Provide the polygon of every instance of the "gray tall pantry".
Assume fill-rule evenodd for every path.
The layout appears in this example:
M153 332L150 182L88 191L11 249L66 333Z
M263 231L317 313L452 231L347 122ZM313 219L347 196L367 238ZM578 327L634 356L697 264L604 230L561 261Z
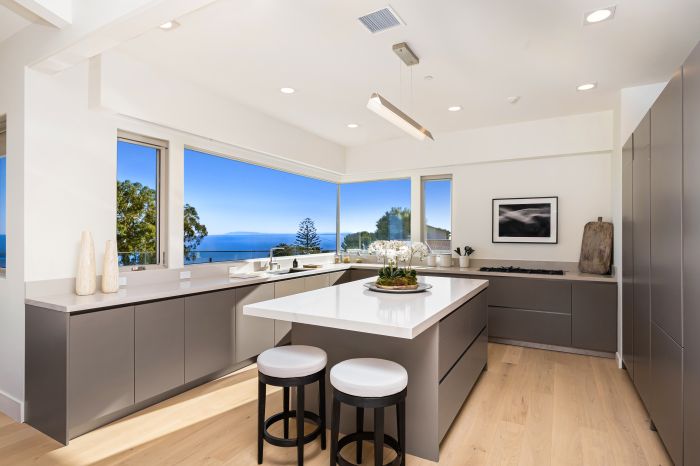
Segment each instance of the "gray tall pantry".
M674 464L700 465L700 332L700 45L692 53L673 77L623 148L622 157L623 256L622 285L623 362L650 416L651 427L656 428Z

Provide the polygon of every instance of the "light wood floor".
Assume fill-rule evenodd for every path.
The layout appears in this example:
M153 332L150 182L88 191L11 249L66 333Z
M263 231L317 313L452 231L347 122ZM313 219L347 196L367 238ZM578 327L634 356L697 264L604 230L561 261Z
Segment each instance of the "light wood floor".
M482 376L442 445L440 465L522 464L527 465L665 465L671 463L656 434L648 429L647 415L625 372L617 369L613 360L492 344L489 348L489 369ZM117 465L256 465L256 372L254 367L200 387L76 439L65 447L27 426L0 415L0 465ZM295 450L265 445L265 465L296 465ZM318 440L306 447L306 465L328 465L328 451L321 452ZM271 389L269 407L281 407L281 391ZM407 465L431 465L436 463L410 457ZM368 443L364 450L366 465L371 463L372 449Z

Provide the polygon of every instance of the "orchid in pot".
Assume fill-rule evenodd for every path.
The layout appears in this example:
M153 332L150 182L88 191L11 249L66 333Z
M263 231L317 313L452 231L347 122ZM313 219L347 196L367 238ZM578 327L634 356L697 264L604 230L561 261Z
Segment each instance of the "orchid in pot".
M424 243L418 242L408 242L393 240L381 240L371 243L368 249L369 253L383 259L383 267L379 270L379 274L375 284L377 287L389 289L414 289L418 288L417 275L412 263L414 259L424 260L430 251ZM402 263L406 265L401 266Z

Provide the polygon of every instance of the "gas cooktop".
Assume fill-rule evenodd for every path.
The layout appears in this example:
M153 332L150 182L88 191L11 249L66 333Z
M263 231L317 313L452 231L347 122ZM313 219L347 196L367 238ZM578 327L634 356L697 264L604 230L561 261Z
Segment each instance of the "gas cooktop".
M512 273L531 274L556 275L564 275L564 270L531 269L516 267L508 266L510 267L481 267L479 271L490 272Z

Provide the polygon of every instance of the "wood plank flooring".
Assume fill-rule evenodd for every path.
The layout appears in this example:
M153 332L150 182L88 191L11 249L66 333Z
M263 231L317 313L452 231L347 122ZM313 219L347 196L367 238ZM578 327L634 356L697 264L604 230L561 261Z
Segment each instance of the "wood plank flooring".
M672 464L657 435L649 429L647 415L626 373L617 368L614 360L597 358L496 344L489 344L489 370L483 374L442 445L440 465L664 465ZM256 465L256 370L252 367L195 389L76 439L67 446L63 446L31 428L0 415L0 465ZM296 465L296 451L265 445L265 465ZM329 465L328 451L321 451L318 440L306 447L305 464L311 466ZM269 392L268 413L281 405L281 391L272 388ZM419 466L436 464L410 456L407 465ZM363 451L365 464L371 464L373 452L368 443Z

